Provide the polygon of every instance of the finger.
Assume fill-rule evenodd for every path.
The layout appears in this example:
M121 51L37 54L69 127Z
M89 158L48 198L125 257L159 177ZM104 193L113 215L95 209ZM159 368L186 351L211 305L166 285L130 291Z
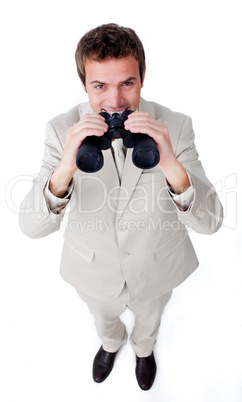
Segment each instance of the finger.
M87 122L93 122L94 124L97 123L103 124L105 122L105 118L102 116L98 114L92 113L94 114L87 114L82 117L76 124L73 124L73 126L81 126Z
M81 132L85 131L89 131L91 130L96 132L97 131L101 132L102 133L106 132L108 128L108 125L102 120L98 120L92 119L94 120L85 120L79 123L72 127L71 126L71 131L72 135L75 135Z
M158 124L154 121L141 120L137 121L131 122L125 126L125 129L130 131L134 133L140 133L138 132L145 134L151 134L151 133L155 134L160 132L163 131L163 128Z

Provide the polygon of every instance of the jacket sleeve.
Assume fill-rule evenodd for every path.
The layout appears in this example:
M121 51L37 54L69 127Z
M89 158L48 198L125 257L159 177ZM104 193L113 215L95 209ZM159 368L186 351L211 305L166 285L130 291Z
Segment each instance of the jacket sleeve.
M176 148L175 153L178 160L188 172L195 191L194 198L189 208L185 211L178 210L178 216L181 222L196 232L204 234L211 234L216 232L222 224L223 218L223 209L215 190L213 186L207 178L202 165L198 158L199 157L195 146L195 137L192 125L191 117L186 117L182 126Z
M43 159L39 174L34 178L31 189L21 204L19 219L20 226L23 233L32 238L40 238L58 230L65 212L65 208L58 214L52 212L44 194L45 187L48 182L51 175L55 169L59 164L63 150L63 146L53 125L49 121L46 126L45 146Z

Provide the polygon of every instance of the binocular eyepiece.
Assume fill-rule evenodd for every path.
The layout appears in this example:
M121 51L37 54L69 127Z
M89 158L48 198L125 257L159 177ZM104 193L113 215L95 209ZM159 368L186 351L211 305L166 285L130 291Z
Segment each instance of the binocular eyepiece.
M103 156L101 150L106 150L110 148L113 139L122 138L124 146L128 148L133 148L132 159L135 166L142 169L149 169L155 167L158 163L160 159L159 152L153 139L147 135L139 133L137 134L132 133L124 128L124 123L127 119L129 114L134 112L131 110L126 110L120 116L117 112L111 116L105 112L100 113L104 118L109 127L107 132L101 137L91 136L86 137L79 149L76 160L76 164L79 169L87 173L93 173L99 171L103 166Z

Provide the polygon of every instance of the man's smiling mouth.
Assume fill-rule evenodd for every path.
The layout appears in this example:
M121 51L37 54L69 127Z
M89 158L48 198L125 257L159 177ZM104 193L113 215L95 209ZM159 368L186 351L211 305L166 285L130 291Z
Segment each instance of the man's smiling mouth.
M102 108L101 111L104 112L109 113L111 115L115 113L118 113L120 116L124 111L129 110L129 107L126 108L122 110L109 110Z

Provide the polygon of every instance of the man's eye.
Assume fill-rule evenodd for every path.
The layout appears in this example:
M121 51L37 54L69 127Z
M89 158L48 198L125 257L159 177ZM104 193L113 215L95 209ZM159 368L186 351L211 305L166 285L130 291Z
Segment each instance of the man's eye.
M100 84L98 85L96 85L95 88L98 89L103 89L104 87L104 85Z
M124 82L124 86L130 86L134 83L131 81L126 81L128 82Z

